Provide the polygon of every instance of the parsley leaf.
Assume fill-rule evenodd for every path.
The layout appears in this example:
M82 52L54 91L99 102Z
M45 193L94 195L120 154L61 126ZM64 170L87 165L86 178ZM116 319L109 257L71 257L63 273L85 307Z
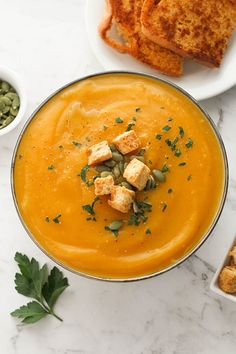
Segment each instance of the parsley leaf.
M22 323L31 324L36 322L48 315L52 315L62 322L62 319L55 314L53 310L55 304L58 298L66 288L69 286L67 278L63 278L63 274L55 266L48 277L48 269L45 263L41 269L39 263L33 258L30 260L27 256L17 252L14 259L17 263L21 273L16 273L15 278L15 283L17 292L25 296L33 298L35 301L30 302L26 305L22 306L10 314L13 316L22 319Z
M147 228L145 232L148 236L149 235L151 234L151 231L148 227L148 230Z
M53 170L55 168L54 165L52 165L52 164L48 166L48 170Z
M178 166L185 166L186 164L186 162L181 162L181 164L180 162Z
M179 134L182 139L184 135L184 130L180 125L179 130Z
M157 140L161 140L162 136L161 134L156 134L156 136L155 136Z
M60 214L58 214L54 219L53 217L53 222L57 224L61 224L61 221L58 219L60 219L62 215Z
M80 174L79 174L81 178L85 183L86 181L86 175L87 171L89 168L89 166L87 165L85 166L81 169L81 170Z
M54 267L51 271L47 281L44 285L43 290L43 295L48 305L51 309L53 309L55 304L59 297L65 289L69 286L68 281L68 279L64 277L62 273L58 268Z
M136 112L140 112L141 110L140 106L139 108L138 106L135 110Z
M131 130L134 125L135 127L135 123L129 123L127 127L126 131L130 131Z
M94 207L96 202L101 198L97 197L96 197L92 203L90 206L90 204L84 205L82 206L83 210L87 211L90 215L95 215Z
M180 154L182 154L180 149L176 149L175 152L175 156L178 157L182 155Z
M78 142L74 141L72 141L72 144L79 148L83 145L82 144Z
M115 120L116 123L123 123L123 120L119 117L118 116Z
M169 171L169 166L166 164L164 164L161 171L163 173L165 173Z
M19 308L11 313L12 316L15 317L23 319L22 322L26 324L32 324L36 322L37 322L43 318L48 315L48 313L38 302L34 301L33 301L31 302L30 302L26 305L24 305Z
M162 131L167 132L171 129L171 127L167 125L163 127L162 130Z
M184 145L188 148L191 148L193 146L193 142L191 138L189 138L187 143Z

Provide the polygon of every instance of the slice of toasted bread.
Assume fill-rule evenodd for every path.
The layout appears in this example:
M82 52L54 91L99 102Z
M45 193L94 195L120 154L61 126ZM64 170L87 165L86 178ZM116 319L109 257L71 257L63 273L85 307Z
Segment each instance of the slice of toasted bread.
M167 49L161 47L150 40L142 33L140 19L142 7L144 0L106 0L106 7L104 17L101 22L99 28L100 35L106 42L108 44L117 50L123 53L128 53L140 61L160 71L165 74L173 76L180 76L182 73L183 60L180 56ZM124 40L124 44L119 42L110 37L108 33L112 26L114 22L119 33Z
M219 67L228 43L230 37L236 25L236 0L145 0L142 10L141 19L143 33L150 39L156 43L177 53L182 56L192 58L210 67Z

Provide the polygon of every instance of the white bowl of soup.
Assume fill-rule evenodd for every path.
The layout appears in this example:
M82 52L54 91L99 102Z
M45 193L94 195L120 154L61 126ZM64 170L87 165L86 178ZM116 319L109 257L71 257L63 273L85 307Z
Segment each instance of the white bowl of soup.
M228 183L228 170L227 159L223 143L218 131L208 114L186 92L172 84L148 75L125 72L109 72L89 76L75 81L61 88L40 105L27 122L18 140L13 157L12 170L12 187L15 204L20 218L27 232L38 246L57 263L78 274L98 279L114 281L127 281L144 279L167 271L179 264L192 254L207 238L215 226L223 208L226 196ZM151 179L157 169L163 178L147 185L140 190L131 185L133 204L127 212L114 209L109 194L96 196L94 183L104 170L114 177L114 165L110 159L97 165L88 165L88 151L98 144L105 141L110 148L126 132L132 130L140 143L136 151L122 154L123 171L135 156L144 163ZM125 185L123 173L113 180L116 190ZM115 221L121 222L115 231L109 226ZM141 211L134 208L137 203L141 207Z

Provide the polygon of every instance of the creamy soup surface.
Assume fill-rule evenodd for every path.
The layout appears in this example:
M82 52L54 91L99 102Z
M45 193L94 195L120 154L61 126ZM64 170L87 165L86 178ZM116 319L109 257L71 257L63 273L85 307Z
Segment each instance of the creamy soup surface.
M131 278L153 273L173 264L187 253L201 240L213 221L222 198L224 186L224 164L222 154L215 133L203 114L188 98L166 84L136 75L120 74L111 74L89 79L75 84L65 89L48 101L29 124L18 147L14 171L14 184L17 203L23 220L30 232L42 248L62 264L86 274L107 278ZM94 186L89 186L81 179L80 172L87 163L87 148L106 139L110 144L114 138L125 131L130 123L137 134L145 151L145 158L150 169L161 169L166 165L168 169L165 173L166 181L150 191L137 193L139 200L147 200L152 206L152 211L146 214L148 219L138 225L129 225L130 213L124 214L113 209L107 203L108 196L102 196L94 207L96 222L82 206L92 203L95 197ZM104 228L116 219L125 221L117 236ZM86 178L90 180L97 172L91 167L87 172ZM167 141L172 142L179 137L174 151ZM123 123L117 123L116 117L122 118ZM174 154L177 148L181 154Z

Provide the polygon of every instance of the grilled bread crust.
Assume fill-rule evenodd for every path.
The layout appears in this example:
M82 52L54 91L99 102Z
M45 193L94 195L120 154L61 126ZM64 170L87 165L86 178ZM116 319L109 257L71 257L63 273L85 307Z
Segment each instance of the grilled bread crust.
M163 48L146 37L142 32L140 18L144 0L106 0L106 5L104 15L99 27L99 33L105 42L112 47L122 53L127 53L134 57L138 60L165 74L172 76L179 76L182 74L183 66L183 60L179 55L174 53L168 49ZM118 31L125 43L121 43L113 39L109 35L109 31L114 23Z
M188 57L196 60L210 67L219 67L233 31L236 26L236 0L145 0L142 10L141 19L143 33L151 40L158 44L175 52L184 57Z

